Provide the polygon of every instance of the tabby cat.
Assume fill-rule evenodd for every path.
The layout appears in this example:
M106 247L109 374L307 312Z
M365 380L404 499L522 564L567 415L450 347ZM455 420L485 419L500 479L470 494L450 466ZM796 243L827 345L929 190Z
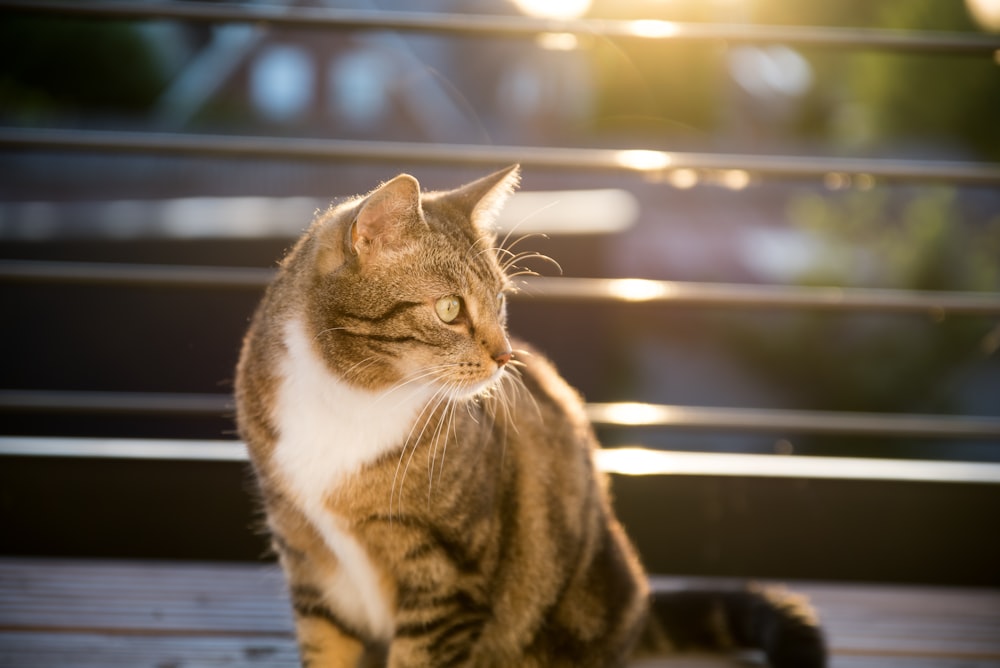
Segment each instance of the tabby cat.
M422 192L413 176L400 175L366 195L322 212L287 256L254 317L243 346L236 382L239 429L248 446L265 508L268 528L287 579L304 666L487 667L623 666L637 649L661 650L689 645L762 648L774 667L812 668L825 665L823 639L809 608L794 597L766 590L652 594L634 551L612 511L604 479L594 466L595 439L577 395L538 352L512 345L505 327L505 295L511 288L512 252L498 248L491 227L499 207L519 182L516 165L449 192Z

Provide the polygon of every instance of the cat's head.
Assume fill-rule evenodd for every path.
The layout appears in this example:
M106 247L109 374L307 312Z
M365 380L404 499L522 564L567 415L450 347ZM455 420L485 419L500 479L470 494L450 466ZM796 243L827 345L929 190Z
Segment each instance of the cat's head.
M313 223L295 263L302 270L302 254L308 259L304 301L307 327L329 368L351 384L377 391L405 385L445 390L453 397L473 396L498 380L513 355L506 331L505 293L509 286L499 259L493 227L499 208L519 182L519 167L515 165L448 192L422 192L416 179L403 173L364 196L333 209Z

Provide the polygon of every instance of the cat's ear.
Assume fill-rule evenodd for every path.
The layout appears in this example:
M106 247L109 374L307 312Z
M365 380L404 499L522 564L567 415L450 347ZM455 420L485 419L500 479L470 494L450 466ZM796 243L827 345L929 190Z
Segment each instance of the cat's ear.
M487 176L474 181L448 193L447 198L458 205L480 231L487 233L492 233L496 219L503 205L519 184L520 178L520 165L514 164Z
M406 234L416 225L423 224L420 200L420 187L416 179L408 174L401 174L382 185L365 198L359 209L351 229L350 238L351 248L356 255L363 258L370 256L382 249L389 249L397 246L404 241Z

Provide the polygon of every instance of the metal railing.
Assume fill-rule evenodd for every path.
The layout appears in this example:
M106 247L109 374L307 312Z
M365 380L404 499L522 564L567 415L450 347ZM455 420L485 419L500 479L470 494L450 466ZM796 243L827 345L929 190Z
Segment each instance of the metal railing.
M606 427L642 427L724 432L747 432L777 434L838 434L842 435L925 438L1000 439L1000 418L933 415L898 415L840 411L836 412L777 409L743 409L668 405L628 402L608 402L587 404L587 414L595 425ZM66 414L78 413L108 415L180 416L218 417L234 415L235 409L230 395L187 393L0 390L0 411L35 412Z
M1000 49L1000 37L989 34L795 26L691 23L655 20L547 19L518 16L414 12L191 2L53 2L42 0L5 0L0 3L0 10L81 18L139 20L168 20L209 23L239 23L311 30L352 30L432 33L441 35L510 38L533 38L544 33L561 33L615 40L694 41L712 41L730 44L763 44L778 43L805 47L990 56Z
M762 176L812 178L849 174L894 181L946 181L963 184L1000 185L1000 166L970 162L893 159L731 154L628 149L607 149L513 146L494 146L278 137L20 128L0 128L0 149L78 151L156 154L207 157L389 163L497 167L517 163L527 167L579 171L639 172L652 178L680 170L715 172L743 171Z
M648 302L682 306L765 309L806 309L844 311L874 311L882 313L908 313L938 317L949 315L1000 315L1000 294L938 291L918 291L885 289L706 283L640 279L607 279L533 276L519 279L519 291L514 297L539 300ZM18 260L0 260L0 282L23 284L69 283L83 285L105 285L182 288L243 289L262 290L275 278L275 270L262 268Z
M563 170L612 170L656 176L683 169L710 173L736 170L780 178L823 177L830 174L864 174L879 180L933 181L994 186L1000 183L1000 166L982 163L799 156L749 155L633 150L459 145L80 130L0 128L0 149L11 151L90 151L294 160L360 161L480 166L512 163ZM715 41L729 44L778 43L819 48L838 48L993 57L1000 49L1000 36L965 33L913 33L882 30L673 23L662 21L556 21L512 17L429 14L197 3L3 2L0 9L12 13L115 19L245 23L315 30L381 30L522 39L553 31L606 39L652 39L664 41ZM814 309L929 314L1000 315L1000 295L959 293L692 283L622 279L533 278L526 281L524 293L530 299L605 300L711 307ZM1000 418L839 413L669 406L621 403L589 405L589 416L600 425L721 430L1000 439ZM268 269L1 261L0 281L10 284L49 283L261 290L274 274ZM222 395L76 392L7 390L0 392L0 411L22 411L210 415L230 414L230 399Z

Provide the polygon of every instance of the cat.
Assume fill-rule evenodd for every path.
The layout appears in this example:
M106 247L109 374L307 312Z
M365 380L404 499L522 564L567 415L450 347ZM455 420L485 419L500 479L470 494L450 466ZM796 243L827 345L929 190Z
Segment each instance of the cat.
M613 512L605 479L594 466L593 451L598 445L579 396L540 353L507 337L505 299L518 255L498 247L492 227L500 207L519 182L519 166L515 165L448 192L422 192L416 179L403 173L370 192L320 213L286 257L250 323L236 372L238 429L248 448L273 545L286 576L302 663L306 666L473 667L609 667L625 665L635 653L695 645L718 648L759 647L778 668L817 668L825 665L824 637L809 606L797 597L772 590L652 594L636 553Z

